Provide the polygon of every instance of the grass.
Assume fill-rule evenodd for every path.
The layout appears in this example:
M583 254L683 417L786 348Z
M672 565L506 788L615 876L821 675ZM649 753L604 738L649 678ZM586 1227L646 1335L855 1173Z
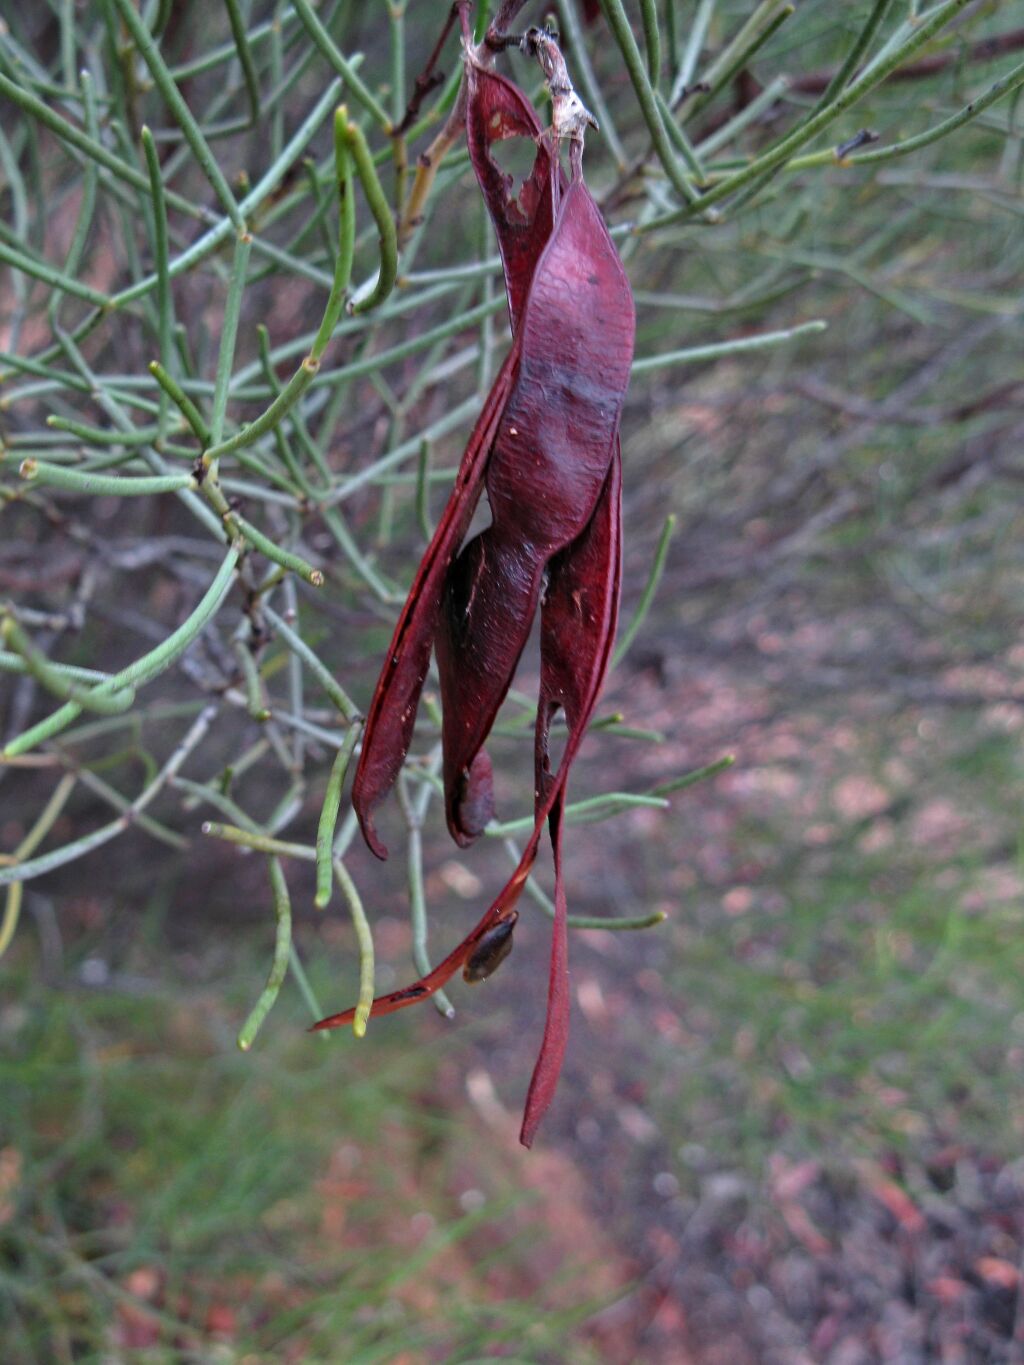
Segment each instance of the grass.
M760 1177L772 1152L821 1157L841 1167L861 1157L963 1142L1006 1161L1017 1155L1024 1130L1024 1101L1019 1082L1024 945L1015 811L1005 806L1005 793L1020 790L1020 760L1015 746L966 719L910 748L898 741L919 729L922 714L915 711L873 731L861 726L845 769L862 773L872 751L884 776L887 751L913 754L899 789L890 776L890 808L862 818L838 817L829 794L843 771L828 748L829 722L819 715L822 745L796 767L798 782L792 800L774 808L749 798L729 841L734 861L748 869L686 895L671 916L674 940L659 964L664 999L674 1002L687 1045L656 1044L648 1083L651 1111L676 1150L678 1176L690 1180L682 1147L692 1141L711 1151L714 1163ZM643 1007L631 1024L637 1046L650 1047L657 1030Z
M211 1360L371 1362L491 1359L596 1361L600 1358L573 1329L622 1289L594 1270L588 1251L566 1257L549 1235L535 1189L520 1188L501 1139L467 1140L465 1117L456 1118L437 1098L439 1063L391 1030L369 1053L312 1040L303 1032L298 995L281 1003L278 1026L245 1058L232 1045L238 1016L223 1007L223 993L188 984L187 962L151 978L126 977L129 992L31 984L36 969L24 942L18 954L15 999L1 1015L0 1081L4 1102L0 1165L0 1318L5 1362L132 1360ZM558 1269L542 1284L536 1266L554 1256ZM236 980L246 990L252 963L244 964Z

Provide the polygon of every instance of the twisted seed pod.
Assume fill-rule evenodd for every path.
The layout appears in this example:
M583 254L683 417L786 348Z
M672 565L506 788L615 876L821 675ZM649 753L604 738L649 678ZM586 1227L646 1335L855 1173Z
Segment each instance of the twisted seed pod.
M453 491L400 616L369 713L352 799L368 844L378 856L387 856L373 825L373 812L397 777L411 740L417 707L433 644L441 678L446 818L454 840L465 846L481 832L493 812L491 767L483 746L507 692L538 607L541 611L541 682L535 740L535 825L516 869L476 927L424 978L373 1001L373 1014L389 1013L428 997L462 967L471 980L478 969L493 970L510 941L517 901L535 860L545 823L549 823L555 863L555 918L544 1037L527 1096L521 1139L528 1147L553 1096L568 1037L567 911L562 872L562 815L568 774L592 715L611 656L621 576L621 470L619 424L632 358L635 318L628 281L576 158L568 184L559 164L556 142L542 134L531 106L511 83L481 67L467 54L467 133L471 160L496 230L505 273L513 342L466 449ZM533 167L518 195L490 152L495 140L528 135L537 144ZM550 771L549 726L561 709L569 732L557 771ZM463 541L485 486L493 523L463 546ZM352 1019L352 1009L320 1021L315 1028L339 1027Z

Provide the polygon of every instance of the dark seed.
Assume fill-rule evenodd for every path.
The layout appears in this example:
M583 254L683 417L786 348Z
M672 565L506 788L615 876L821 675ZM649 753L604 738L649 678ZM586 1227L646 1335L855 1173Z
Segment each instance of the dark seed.
M492 975L513 950L513 931L519 914L515 912L485 933L465 962L463 969L463 977L466 982L476 984Z

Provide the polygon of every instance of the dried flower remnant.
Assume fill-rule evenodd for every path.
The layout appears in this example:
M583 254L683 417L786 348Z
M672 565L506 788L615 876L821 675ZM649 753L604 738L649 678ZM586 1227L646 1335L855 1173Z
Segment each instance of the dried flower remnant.
M569 78L567 68L555 36L550 30L533 27L527 31L520 43L522 50L537 59L544 74L547 87L552 99L552 129L556 137L571 139L581 157L583 140L587 127L598 129L598 122L578 97Z
M529 1146L554 1093L568 1035L567 912L562 873L562 817L568 774L596 704L611 655L621 578L619 423L632 360L635 315L628 280L582 173L582 131L593 120L575 97L552 34L532 29L522 44L540 60L553 95L556 127L544 133L522 91L490 69L491 56L465 42L466 128L470 157L497 235L505 275L513 342L468 444L449 500L400 616L369 711L352 798L366 841L379 857L387 856L373 823L373 812L395 782L408 750L431 651L436 650L441 684L446 819L454 840L463 847L478 837L493 814L492 769L483 746L509 687L539 606L542 673L536 729L534 826L517 869L473 931L428 975L373 1002L373 1014L388 1013L427 998L461 968L466 980L483 980L509 954L518 901L548 822L556 867L555 917L544 1036L527 1097L521 1140ZM495 141L526 136L536 145L534 164L517 197L491 152ZM549 751L550 723L561 709L568 731L561 761L552 772ZM486 487L492 524L464 544L477 503ZM570 175L560 167L558 134L570 138ZM317 1028L337 1027L352 1020L352 1010L321 1020Z

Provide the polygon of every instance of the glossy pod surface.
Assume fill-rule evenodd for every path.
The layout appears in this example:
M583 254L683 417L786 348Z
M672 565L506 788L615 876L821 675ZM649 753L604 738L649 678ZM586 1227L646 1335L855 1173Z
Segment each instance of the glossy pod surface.
M493 813L492 766L483 748L540 607L541 678L535 741L534 826L517 868L475 928L426 977L373 1001L375 1016L419 1002L446 983L461 966L468 982L487 978L511 952L515 906L535 860L545 824L549 823L555 864L555 915L545 1031L527 1097L521 1139L528 1147L554 1092L568 1037L567 913L562 870L562 815L567 777L595 707L612 654L621 573L621 470L619 425L632 359L635 319L630 287L604 223L575 159L573 179L567 182L553 137L542 133L532 108L517 87L477 63L467 56L467 133L470 157L497 235L505 276L513 343L473 431L448 502L400 616L371 704L352 799L367 843L379 857L387 856L374 826L374 812L396 779L409 747L431 650L436 649L441 684L445 805L449 831L460 846L478 837ZM518 194L491 154L492 143L510 137L529 137L536 147L533 165ZM550 723L561 708L568 731L560 763L552 773L549 752ZM464 544L467 530L485 487L492 514L491 526ZM320 1021L316 1028L338 1027L354 1016L351 1009Z

